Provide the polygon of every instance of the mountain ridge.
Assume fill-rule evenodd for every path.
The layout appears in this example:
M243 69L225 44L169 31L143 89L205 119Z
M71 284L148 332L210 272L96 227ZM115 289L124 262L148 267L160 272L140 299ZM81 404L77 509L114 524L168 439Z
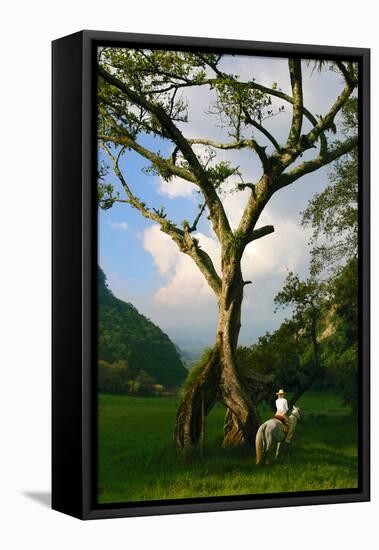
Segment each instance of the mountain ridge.
M146 371L156 382L167 387L172 387L180 385L186 377L188 372L183 363L175 345L165 333L149 319L139 312L134 305L116 298L108 287L106 281L106 277L102 269L98 266L98 360L111 364L121 360L127 362L130 377L136 377L140 371Z

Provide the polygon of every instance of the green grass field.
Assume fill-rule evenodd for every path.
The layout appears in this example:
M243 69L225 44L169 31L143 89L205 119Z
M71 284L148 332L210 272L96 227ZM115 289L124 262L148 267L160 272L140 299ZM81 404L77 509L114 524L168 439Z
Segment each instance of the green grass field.
M343 406L339 397L328 393L310 392L301 398L298 404L306 415L299 425L294 439L291 460L279 463L256 467L253 450L244 447L225 449L220 448L224 413L223 406L216 406L207 419L205 452L202 459L195 452L183 456L176 454L172 444L172 434L178 400L173 398L151 398L99 395L99 444L98 503L111 503L163 499L270 493L348 488L357 488L357 446L356 421L349 410ZM262 410L264 420L273 415L269 410Z

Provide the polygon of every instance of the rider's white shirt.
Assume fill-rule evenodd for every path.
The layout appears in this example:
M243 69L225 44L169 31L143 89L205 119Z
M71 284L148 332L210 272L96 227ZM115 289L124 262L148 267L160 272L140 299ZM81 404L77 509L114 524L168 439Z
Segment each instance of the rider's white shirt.
M287 400L284 398L278 398L276 401L277 414L285 415L288 411L288 409L289 409Z

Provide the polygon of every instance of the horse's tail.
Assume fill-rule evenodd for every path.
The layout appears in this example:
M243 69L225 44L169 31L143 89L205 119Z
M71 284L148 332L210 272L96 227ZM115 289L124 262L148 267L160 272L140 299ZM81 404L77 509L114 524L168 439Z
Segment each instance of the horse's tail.
M257 432L255 441L256 453L256 464L258 465L262 463L264 451L264 438L265 426L263 423L259 428Z

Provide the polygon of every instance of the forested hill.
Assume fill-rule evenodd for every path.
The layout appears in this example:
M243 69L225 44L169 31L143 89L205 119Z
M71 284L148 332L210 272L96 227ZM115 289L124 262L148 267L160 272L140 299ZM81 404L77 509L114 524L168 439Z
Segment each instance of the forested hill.
M181 384L186 377L187 373L176 348L167 335L157 326L144 316L140 314L134 306L115 297L106 285L106 277L102 270L98 267L98 360L111 364L126 360L129 377L135 378L142 371L149 374L157 383L170 387Z

